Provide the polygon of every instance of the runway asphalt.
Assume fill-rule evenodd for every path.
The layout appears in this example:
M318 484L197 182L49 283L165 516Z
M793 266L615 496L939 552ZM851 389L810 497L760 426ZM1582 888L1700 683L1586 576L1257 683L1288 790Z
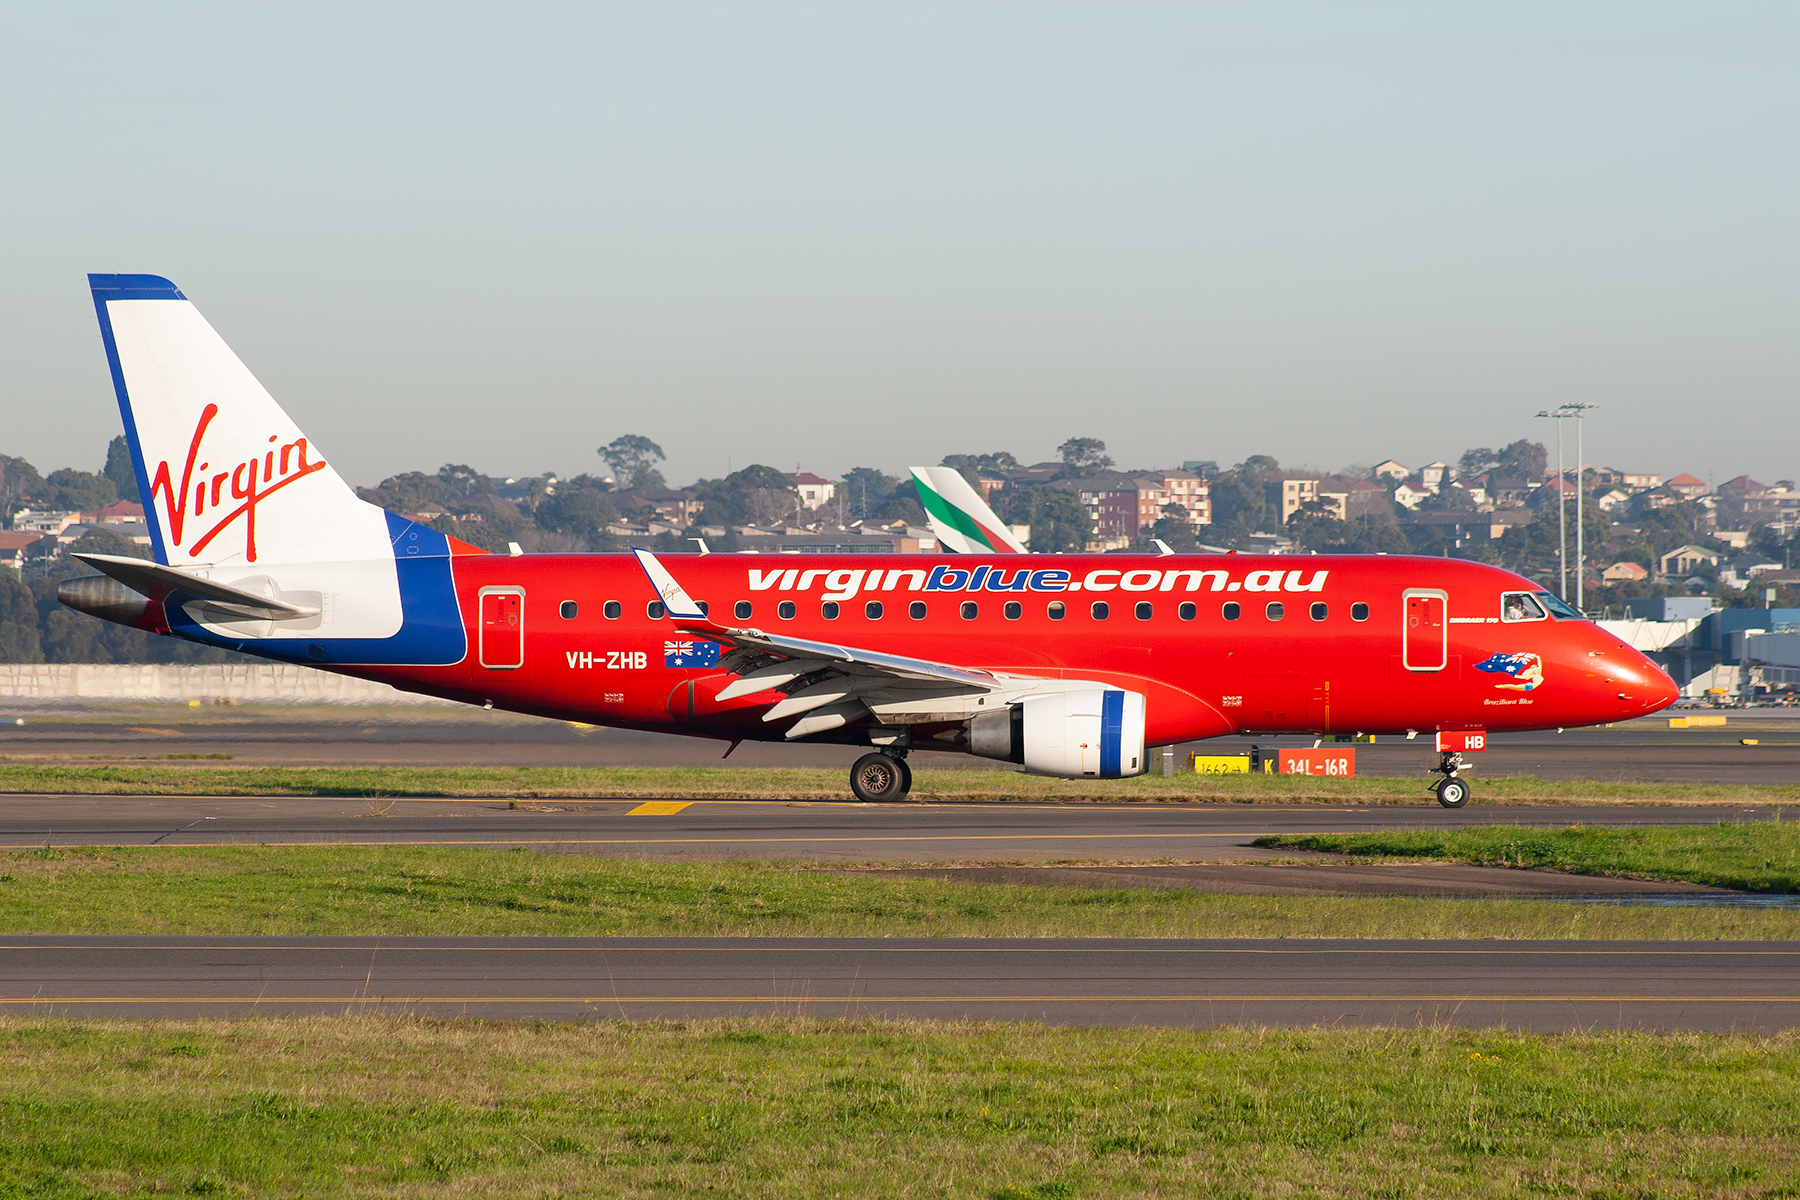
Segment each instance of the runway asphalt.
M1443 942L855 939L362 939L19 937L0 938L0 1010L12 1016L155 1017L366 1012L552 1020L669 1019L761 1015L1044 1021L1055 1024L1202 1028L1222 1024L1504 1026L1534 1031L1774 1032L1800 1020L1800 943Z
M1182 804L1070 805L1036 803L863 805L854 803L755 801L646 802L634 800L535 804L488 800L359 801L347 799L87 796L11 796L0 798L0 849L79 845L399 845L528 848L605 857L671 860L801 860L825 862L927 862L1088 860L1113 861L1240 859L1278 856L1247 845L1262 834L1452 828L1501 823L1553 828L1579 823L1614 827L1772 820L1776 810L1705 807L1525 807L1442 809L1423 795L1418 807L1344 808Z
M313 706L259 709L89 702L30 703L0 700L0 721L25 720L23 725L0 723L0 756L21 761L121 759L225 755L236 765L360 766L410 765L827 767L846 770L862 750L853 747L746 743L721 762L724 744L699 739L599 728L454 706L366 709ZM1725 728L1670 729L1667 713L1613 727L1494 735L1491 750L1470 757L1475 777L1528 774L1546 778L1725 784L1792 783L1800 779L1800 708L1729 711ZM1413 742L1389 737L1355 747L1359 774L1423 777L1435 759L1428 735ZM1225 738L1178 747L1181 758L1190 753L1245 754L1253 743L1266 748L1311 746L1311 737ZM912 758L915 768L995 768L998 764L964 755L922 751ZM1752 748L1739 744L1747 736L1760 743Z

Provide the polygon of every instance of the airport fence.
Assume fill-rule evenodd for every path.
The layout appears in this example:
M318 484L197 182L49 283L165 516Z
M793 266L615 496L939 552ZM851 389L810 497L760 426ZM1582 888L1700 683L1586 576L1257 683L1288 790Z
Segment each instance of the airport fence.
M221 663L200 665L118 664L0 664L0 698L26 700L91 699L189 702L391 704L447 704L452 702L411 694L380 683L288 664Z

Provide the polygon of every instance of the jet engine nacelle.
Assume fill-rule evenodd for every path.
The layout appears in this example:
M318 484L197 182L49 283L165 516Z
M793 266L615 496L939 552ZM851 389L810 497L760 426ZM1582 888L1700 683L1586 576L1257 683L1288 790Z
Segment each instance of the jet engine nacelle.
M973 754L1022 764L1030 773L1073 778L1113 778L1138 775L1147 769L1144 695L1112 688L1087 688L1028 696L1002 710L981 714L968 722L968 748Z

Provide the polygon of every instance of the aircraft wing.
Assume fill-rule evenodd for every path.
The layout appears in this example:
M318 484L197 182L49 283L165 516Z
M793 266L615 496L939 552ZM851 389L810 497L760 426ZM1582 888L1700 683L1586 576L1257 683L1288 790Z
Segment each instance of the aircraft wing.
M772 690L785 695L762 718L769 722L800 715L801 719L786 733L789 740L832 729L871 716L881 726L958 721L988 708L991 699L1039 690L1040 685L1067 687L1066 681L990 672L875 651L766 633L760 629L728 627L709 618L650 551L633 550L677 628L732 647L720 660L724 669L738 676L715 697L723 701Z

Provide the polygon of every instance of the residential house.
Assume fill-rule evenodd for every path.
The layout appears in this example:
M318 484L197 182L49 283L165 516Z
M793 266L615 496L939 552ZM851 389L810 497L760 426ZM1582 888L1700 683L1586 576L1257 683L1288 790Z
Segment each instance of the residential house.
M1641 582L1649 578L1649 569L1637 563L1620 561L1612 564L1601 573L1601 579L1605 582Z
M13 530L17 532L29 532L41 534L59 535L70 526L80 522L82 515L79 511L47 510L40 511L27 508L17 510L13 515Z
M1379 516L1385 519L1392 515L1392 506L1386 488L1366 479L1353 478L1339 475L1322 482L1321 497L1330 496L1335 498L1334 506L1345 520L1354 522L1361 516Z
M104 526L97 524L80 523L67 526L64 530L54 536L55 543L60 546L72 546L90 533L101 531L120 536L138 545L149 546L151 542L147 525L116 525Z
M1593 499L1596 507L1607 513L1622 513L1629 510L1631 503L1631 494L1621 487L1615 487Z
M1691 474L1682 473L1669 480L1664 486L1688 499L1696 499L1709 493L1710 489L1705 483Z
M1661 487L1663 483L1661 474L1649 473L1625 473L1618 473L1618 478L1615 482L1630 492L1644 491Z
M102 509L97 514L99 524L124 524L137 523L141 524L145 522L145 511L141 505L128 500L120 500Z
M1416 510L1432 493L1419 483L1408 480L1400 483L1394 491L1393 498L1395 503L1409 510Z
M1193 473L1202 480L1209 482L1218 476L1220 471L1216 461L1212 460L1185 460L1182 465L1182 469Z
M1454 469L1444 462L1434 462L1421 468L1417 474L1418 480L1428 492L1435 494L1448 482L1455 477Z
M1721 555L1716 551L1688 543L1659 557L1658 563L1660 575L1669 576L1686 575L1708 565L1718 566Z
M636 489L615 493L612 498L616 508L623 514L646 516L652 515L673 526L686 528L698 517L703 505L698 493L685 489Z
M1783 570L1785 564L1766 555L1751 551L1731 557L1722 563L1718 575L1719 581L1724 585L1736 588L1746 587L1758 577L1768 572Z
M27 558L40 556L47 548L53 550L57 544L54 536L37 533L6 531L0 533L0 564L16 570L20 569Z
M1648 512L1671 507L1682 502L1683 498L1677 493L1665 487L1658 488L1636 493L1632 497L1631 507L1633 512L1639 515Z
M808 510L815 510L830 503L834 499L836 486L833 482L815 474L797 471L786 475L795 485L801 505Z
M1479 483L1473 480L1455 479L1446 486L1466 496L1474 509L1488 509L1492 507L1487 490Z
M1376 465L1372 470L1371 477L1376 481L1387 479L1398 481L1403 481L1411 476L1412 470L1396 460L1387 460Z
M1497 508L1522 507L1527 501L1534 489L1528 481L1514 477L1502 477L1490 475L1487 485L1487 490Z
M1800 524L1800 492L1788 481L1780 481L1775 485L1744 496L1741 510L1749 525L1762 524L1775 529L1785 537L1792 536Z

